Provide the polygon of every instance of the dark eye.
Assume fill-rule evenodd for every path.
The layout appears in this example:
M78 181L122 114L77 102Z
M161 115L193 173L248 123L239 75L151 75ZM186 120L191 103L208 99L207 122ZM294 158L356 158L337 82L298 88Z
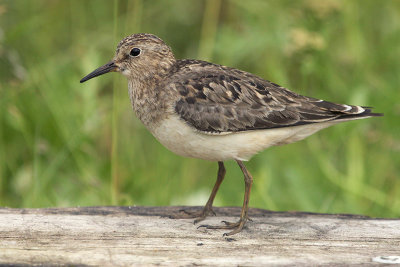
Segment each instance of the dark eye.
M139 55L141 52L142 51L138 48L133 48L130 52L130 56L134 57L139 56Z

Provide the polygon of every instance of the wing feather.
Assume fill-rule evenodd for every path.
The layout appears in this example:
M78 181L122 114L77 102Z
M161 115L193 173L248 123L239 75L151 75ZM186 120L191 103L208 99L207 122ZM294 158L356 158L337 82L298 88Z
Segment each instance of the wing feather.
M378 116L379 114L373 113L368 109L361 107L334 103L314 98L299 95L285 88L246 72L202 61L182 60L178 65L172 78L174 86L170 86L178 91L180 97L176 102L175 111L183 120L200 131L215 133L229 132L286 127L346 118L350 119L359 117Z

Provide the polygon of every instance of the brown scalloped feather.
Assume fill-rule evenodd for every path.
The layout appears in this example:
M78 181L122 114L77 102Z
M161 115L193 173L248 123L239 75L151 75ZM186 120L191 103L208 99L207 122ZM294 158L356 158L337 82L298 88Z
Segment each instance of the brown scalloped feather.
M175 81L171 87L178 91L181 97L176 103L175 110L183 120L198 130L206 132L233 132L294 126L315 123L337 120L347 120L358 119L363 117L382 116L382 114L372 113L371 109L358 106L347 105L334 103L300 95L269 81L260 78L252 74L232 68L197 60L180 60L176 64L170 79Z

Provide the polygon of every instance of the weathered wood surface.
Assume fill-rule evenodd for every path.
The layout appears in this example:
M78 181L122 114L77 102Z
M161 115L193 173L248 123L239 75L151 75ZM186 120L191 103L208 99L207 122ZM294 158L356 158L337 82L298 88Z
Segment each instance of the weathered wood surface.
M178 212L182 207L83 207L77 208L33 209L16 209L0 208L0 264L75 265L125 266L130 265L162 265L180 266L203 265L239 265L243 266L278 265L314 265L318 264L337 265L379 264L378 261L400 262L400 219L375 219L353 215L335 215L285 212L274 212L256 209L250 209L251 220L242 232L231 237L223 237L224 230L215 230L197 229L190 219L181 220L171 219L165 216ZM204 223L217 224L222 220L236 220L240 212L240 208L214 208L218 216L208 218ZM384 258L388 256L399 256L399 258ZM201 207L190 207L192 211Z

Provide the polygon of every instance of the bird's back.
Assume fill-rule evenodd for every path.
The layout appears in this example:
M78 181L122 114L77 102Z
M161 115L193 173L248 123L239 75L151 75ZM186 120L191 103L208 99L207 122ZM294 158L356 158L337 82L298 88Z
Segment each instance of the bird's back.
M382 115L380 114L372 113L371 109L366 107L334 103L297 94L279 85L263 79L250 73L232 68L197 60L179 60L172 69L168 81L170 89L178 91L174 107L175 111L185 122L199 131L207 133L221 133L289 127L332 121L343 121Z

